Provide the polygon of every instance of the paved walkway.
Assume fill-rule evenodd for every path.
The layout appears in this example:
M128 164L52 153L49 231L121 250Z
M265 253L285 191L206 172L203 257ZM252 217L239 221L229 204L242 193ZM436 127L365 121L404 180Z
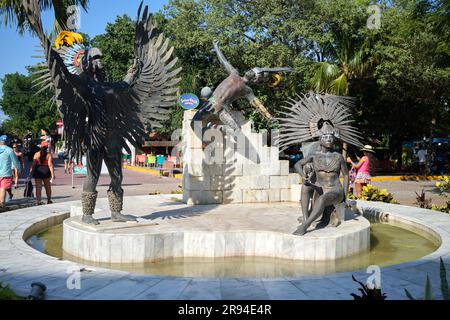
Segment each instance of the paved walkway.
M145 195L157 193L167 194L180 189L181 179L177 178L160 177L153 172L142 168L130 168L124 170L124 175L123 188L125 192L125 196L130 195ZM394 194L394 198L401 204L408 205L415 205L416 197L415 192L420 193L422 189L426 191L427 197L431 198L433 204L443 205L445 201L443 197L439 197L438 188L435 187L436 180L421 180L405 181L390 179L394 176L388 176L384 177L376 177L372 184L380 188L385 188ZM75 176L74 181L75 188L72 188L72 180L70 175L64 173L63 161L54 158L55 164L55 173L56 177L52 189L54 202L80 200L83 181L85 176ZM31 202L23 197L25 179L20 179L19 189L13 190L14 196L13 201L8 205L13 206ZM102 175L98 184L99 198L106 197L106 192L108 188L110 180L108 175ZM28 163L27 168L22 176L26 176L29 171ZM43 198L45 202L45 191L43 190Z
M123 169L123 173L124 177L122 187L123 187L125 196L130 195L145 195L157 193L169 194L175 190L180 189L181 180L167 177L160 177L157 175L145 173L127 169ZM62 160L54 158L56 179L52 183L52 198L55 203L60 202L76 200L81 199L82 186L85 177L84 175L74 176L74 188L72 188L72 180L71 175L64 172L64 165ZM25 177L19 180L19 188L13 190L14 196L12 201L8 205L13 207L17 205L33 202L33 200L23 198L24 187L25 183ZM100 198L106 197L110 181L109 175L101 175L97 188ZM29 163L27 163L27 167L24 171L21 176L26 177L29 172ZM43 201L46 201L46 196L44 188L42 191Z
M358 285L351 280L352 273L360 280L365 281L369 275L363 270L358 272L334 274L330 276L268 279L254 278L192 278L143 275L92 267L67 261L62 261L39 252L26 244L23 238L57 223L66 217L72 203L68 202L6 212L0 220L0 279L21 295L28 295L30 288L30 282L41 281L47 285L47 299L232 299L236 300L255 299L352 299L350 293L357 293ZM358 201L358 208L369 215L377 217L382 216L390 222L398 221L430 233L441 239L441 245L434 253L412 262L381 268L381 287L390 299L406 299L404 292L405 287L416 297L422 297L427 273L430 278L435 297L441 298L439 291L439 256L448 266L450 261L450 215L417 208L379 203ZM73 287L79 274L82 286L78 289ZM141 197L127 197L125 201L139 202ZM162 196L170 200L173 196ZM75 270L83 271L74 275Z
M401 204L405 205L416 206L416 191L419 195L423 189L424 190L427 198L431 198L433 204L442 205L446 202L445 197L439 196L439 189L435 185L437 181L435 180L406 181L397 181L373 181L372 184L379 188L385 188L394 195L394 199Z

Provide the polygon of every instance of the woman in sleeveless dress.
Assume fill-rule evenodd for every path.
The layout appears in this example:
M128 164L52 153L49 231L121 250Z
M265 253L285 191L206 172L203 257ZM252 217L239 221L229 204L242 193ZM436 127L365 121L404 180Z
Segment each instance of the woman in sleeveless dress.
M44 185L46 191L47 199L47 203L49 204L53 203L51 199L51 180L55 179L54 168L51 153L48 152L48 143L45 141L43 141L40 146L40 151L36 152L33 158L33 163L31 168L30 173L35 180L36 190L36 205L42 204L41 197L42 185Z
M371 153L374 153L372 146L366 144L361 150L364 155L360 158L358 163L354 163L350 158L347 158L347 162L351 164L353 168L357 170L355 181L355 185L356 193L357 197L361 196L362 188L371 182L371 166L373 165L371 162Z

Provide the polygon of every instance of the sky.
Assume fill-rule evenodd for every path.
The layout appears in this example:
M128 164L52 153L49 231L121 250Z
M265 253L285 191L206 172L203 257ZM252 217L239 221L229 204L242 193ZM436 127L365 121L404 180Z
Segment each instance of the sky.
M27 74L26 66L32 65L38 63L38 59L31 57L37 53L34 51L39 43L38 39L29 33L20 36L15 27L7 27L2 23L0 26L1 41L0 58L0 80L5 74L18 72L23 74ZM81 25L79 31L87 34L92 38L97 35L104 33L107 23L115 20L116 16L126 14L135 19L139 5L142 0L90 0L88 12L81 10ZM144 0L144 5L148 5L151 12L159 11L170 0ZM43 24L46 30L51 30L53 19L53 11L49 10L42 13ZM4 115L0 108L0 121L4 120ZM3 96L2 89L0 83L0 97Z

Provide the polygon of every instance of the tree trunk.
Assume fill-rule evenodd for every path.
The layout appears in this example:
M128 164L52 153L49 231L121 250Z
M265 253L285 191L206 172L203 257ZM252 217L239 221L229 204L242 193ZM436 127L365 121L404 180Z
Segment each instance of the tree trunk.
M401 140L397 143L396 147L397 159L397 171L401 171L402 169L403 162L402 161L402 144Z

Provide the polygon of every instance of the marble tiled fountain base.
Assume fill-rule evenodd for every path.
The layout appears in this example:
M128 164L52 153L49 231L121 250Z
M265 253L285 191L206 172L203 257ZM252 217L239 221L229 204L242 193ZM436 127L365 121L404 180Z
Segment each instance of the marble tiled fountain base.
M265 203L189 206L180 202L179 197L161 196L154 196L135 201L125 200L124 213L138 216L138 222L128 223L112 223L109 219L108 204L100 201L95 217L101 221L99 226L88 226L81 223L81 207L72 207L72 217L64 221L63 249L66 253L84 260L107 263L136 263L149 262L169 258L192 257L211 257L254 256L301 260L332 260L352 255L370 248L370 223L364 217L347 212L346 221L336 228L330 227L319 229L302 236L292 235L299 224L297 220L300 214L300 207L294 203Z

